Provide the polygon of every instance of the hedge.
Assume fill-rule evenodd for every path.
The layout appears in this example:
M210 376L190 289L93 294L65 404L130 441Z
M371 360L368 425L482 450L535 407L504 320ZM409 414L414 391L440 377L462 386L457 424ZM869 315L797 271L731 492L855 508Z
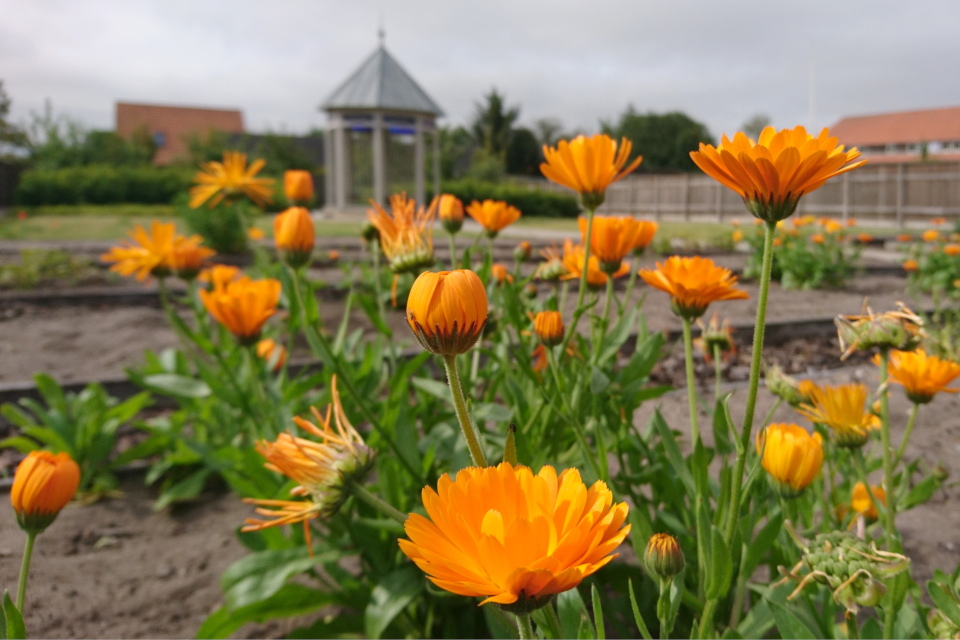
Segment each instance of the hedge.
M166 204L188 189L196 170L180 168L160 168L151 166L119 167L104 165L87 165L53 170L28 170L21 175L15 198L17 204L28 206L87 203L92 204L132 203L139 204Z
M524 216L563 217L576 217L580 212L579 203L574 196L556 192L536 189L529 189L523 186L506 183L493 183L466 179L442 182L442 191L457 196L467 205L474 200L482 201L486 199L502 200L518 208Z

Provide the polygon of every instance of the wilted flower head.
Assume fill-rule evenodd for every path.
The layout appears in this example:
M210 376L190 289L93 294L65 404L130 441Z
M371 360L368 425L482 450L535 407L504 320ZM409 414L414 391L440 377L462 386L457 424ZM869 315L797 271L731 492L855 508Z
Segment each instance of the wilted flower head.
M923 320L903 304L898 302L899 310L876 315L865 304L861 315L846 316L840 315L834 320L838 330L840 346L844 351L840 360L846 359L854 350L888 349L911 350L919 346L923 336Z
M522 240L517 246L514 251L514 259L519 262L527 262L531 259L532 251L532 246L530 242L526 240Z
M391 213L387 213L381 205L371 200L372 209L368 209L367 214L369 220L379 233L382 249L395 273L409 273L418 274L434 264L432 237L433 224L438 198L434 198L429 207L416 209L416 203L403 192L390 197Z
M810 385L815 386L814 384L807 381L801 382L786 374L778 364L774 364L768 368L765 377L765 383L768 390L775 395L787 402L790 406L795 407L803 403L809 403L809 396L802 386L806 382L808 382L806 391L809 391Z
M541 250L540 253L544 260L538 266L534 275L541 280L550 281L554 281L559 280L562 276L567 274L568 270L563 261L563 256L554 242L552 245Z
M725 318L721 326L718 320L718 315L715 311L709 323L706 327L701 321L697 320L701 333L699 337L693 341L694 346L700 350L704 357L705 362L709 364L713 362L714 349L719 348L724 363L736 355L736 346L733 336L733 330L729 323L729 319Z

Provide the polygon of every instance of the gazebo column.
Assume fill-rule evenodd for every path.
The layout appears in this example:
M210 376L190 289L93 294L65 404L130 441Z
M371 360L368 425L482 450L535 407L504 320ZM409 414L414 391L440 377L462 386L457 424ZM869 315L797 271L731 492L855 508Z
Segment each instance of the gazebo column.
M415 136L414 159L415 185L415 198L418 203L425 204L425 155L424 132L424 119L418 116L415 120Z
M379 204L385 204L386 186L385 134L383 114L374 114L372 131L373 161L373 182L374 200Z
M335 199L335 169L336 165L334 157L334 133L331 120L332 116L328 118L327 133L324 137L324 166L325 170L324 181L325 189L323 206L326 208L334 208Z
M347 204L348 184L348 165L347 134L342 120L336 124L334 131L334 163L335 169L334 174L336 187L335 191L336 195L336 207L341 210L345 209Z
M440 195L441 191L440 160L439 130L434 121L433 132L433 181L434 195Z

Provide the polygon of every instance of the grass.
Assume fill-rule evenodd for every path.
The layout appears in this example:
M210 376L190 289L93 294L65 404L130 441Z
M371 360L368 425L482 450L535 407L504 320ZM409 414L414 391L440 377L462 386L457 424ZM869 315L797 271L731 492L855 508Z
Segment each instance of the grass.
M86 204L77 204L75 205L51 205L32 207L23 207L17 209L26 211L30 217L39 216L69 217L86 216L100 217L109 216L170 218L176 215L174 206L167 204L106 204L102 205Z
M19 220L15 217L0 219L0 240L60 241L65 240L87 241L96 240L118 240L124 237L136 224L149 225L150 221L156 219L165 222L176 220L171 218L108 215L60 216L48 215Z

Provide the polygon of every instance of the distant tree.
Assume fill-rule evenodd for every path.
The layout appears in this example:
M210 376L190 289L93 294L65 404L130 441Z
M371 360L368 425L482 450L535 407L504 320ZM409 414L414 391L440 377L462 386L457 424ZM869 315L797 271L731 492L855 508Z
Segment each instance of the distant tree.
M19 127L9 122L8 118L12 101L5 91L2 80L0 80L0 159L18 157L28 146L28 139L26 133Z
M696 170L696 166L690 158L690 151L696 150L701 142L713 144L713 139L705 125L694 120L682 112L671 112L663 114L650 113L644 114L637 113L632 106L628 107L615 124L601 122L603 131L618 140L623 136L632 141L631 159L643 154L644 159L639 171L676 171L691 172Z
M469 169L471 150L476 148L470 132L462 126L457 127L440 127L439 132L440 158L440 167L441 179L446 180L458 179L464 177Z
M509 146L513 133L513 127L519 116L520 110L517 106L507 108L505 104L505 97L500 95L495 88L484 97L484 101L475 103L475 114L471 125L471 129L475 142L488 154L503 158Z
M540 175L539 166L543 159L541 146L534 132L527 128L521 127L514 130L511 141L507 149L505 157L505 168L507 173L513 175Z
M563 132L563 125L558 119L552 118L541 118L535 122L535 128L538 141L540 145L555 146L560 139L564 137Z
M772 123L769 116L765 114L755 114L741 125L741 130L749 137L755 140L758 139L763 130Z

